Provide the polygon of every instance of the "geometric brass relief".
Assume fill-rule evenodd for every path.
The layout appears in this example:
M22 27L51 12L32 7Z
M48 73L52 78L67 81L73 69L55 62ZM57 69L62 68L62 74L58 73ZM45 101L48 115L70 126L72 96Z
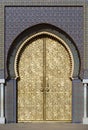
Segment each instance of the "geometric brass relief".
M41 87L43 80L43 40L41 39L39 39L33 42L25 48L23 52L20 57L19 64L19 72L20 80L18 82L18 122L23 122L31 120L43 120L43 93L41 93Z
M69 54L65 47L56 41L48 38L46 40L46 72L46 86L48 83L49 90L50 91L46 93L46 120L56 120L63 121L69 120L69 122L72 118L71 116L72 114L72 83L69 77L70 77L70 73L71 65Z
M32 42L27 43L26 47L23 50L18 63L18 69L20 80L19 78L18 85L18 122L41 121L71 121L72 119L72 82L70 78L71 72L71 67L72 65L70 56L68 51L66 47L61 43L57 40L48 36L43 36L45 37L37 38Z

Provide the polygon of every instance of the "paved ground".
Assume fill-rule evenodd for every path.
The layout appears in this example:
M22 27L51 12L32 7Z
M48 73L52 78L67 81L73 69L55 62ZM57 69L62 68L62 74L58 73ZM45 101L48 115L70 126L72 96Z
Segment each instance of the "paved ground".
M78 124L64 123L19 123L15 124L10 124L0 125L0 130L88 130L88 125Z

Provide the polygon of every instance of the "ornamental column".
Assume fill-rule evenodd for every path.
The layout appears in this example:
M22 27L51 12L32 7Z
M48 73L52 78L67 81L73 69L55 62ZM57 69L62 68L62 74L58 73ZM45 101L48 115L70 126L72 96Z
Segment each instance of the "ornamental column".
M88 83L88 79L83 79L84 92L84 111L83 124L88 124L88 110L87 112L88 108L88 106L87 102L88 104L87 99L87 91Z
M4 88L5 80L4 79L0 79L0 124L5 124L4 109Z

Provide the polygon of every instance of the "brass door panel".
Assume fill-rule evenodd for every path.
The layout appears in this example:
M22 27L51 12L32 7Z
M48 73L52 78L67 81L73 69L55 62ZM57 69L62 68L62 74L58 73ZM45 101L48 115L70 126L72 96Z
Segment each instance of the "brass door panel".
M18 82L18 122L27 122L33 120L43 120L43 93L39 90L41 90L41 84L43 84L43 39L38 39L34 41L29 45L27 45L25 49L23 51L20 57L19 64L19 74L20 80Z
M18 82L18 122L40 121L71 121L72 117L72 112L71 114L72 108L72 83L69 77L70 77L71 67L71 63L69 54L66 48L58 41L50 37L46 36L42 37L44 38L39 38L33 41L32 42L32 43L27 45L23 50L20 56L18 67L20 80Z
M70 78L70 74L71 64L69 54L65 47L62 44L55 40L48 38L46 38L46 87L48 91L48 93L46 90L46 120L54 120L65 121L69 121L73 118L71 116L72 106L72 86Z

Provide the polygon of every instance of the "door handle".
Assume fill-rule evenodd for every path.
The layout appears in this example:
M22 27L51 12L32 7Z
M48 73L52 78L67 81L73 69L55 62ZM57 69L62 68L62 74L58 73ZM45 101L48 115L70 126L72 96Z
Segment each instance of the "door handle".
M49 88L46 88L46 92L49 92Z
M47 83L46 92L49 92L49 83Z
M49 92L49 86L48 82L45 90L47 92ZM40 91L43 92L44 92L43 84L41 84L41 86Z

